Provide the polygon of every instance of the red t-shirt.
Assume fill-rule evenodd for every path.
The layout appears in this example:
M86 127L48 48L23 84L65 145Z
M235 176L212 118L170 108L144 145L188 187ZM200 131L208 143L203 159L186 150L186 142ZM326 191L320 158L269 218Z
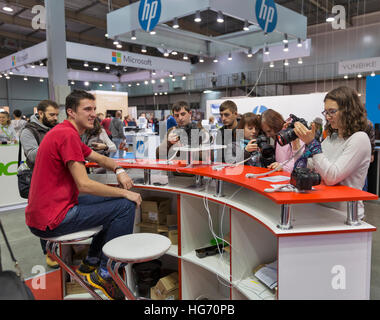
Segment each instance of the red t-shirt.
M93 151L81 141L78 131L69 121L65 120L64 122L56 126L46 134L39 147L33 172L31 186L29 194L28 205L26 208L26 224L39 230L54 229L63 221L69 209L78 203L78 196L79 192L72 176L67 166L68 161L75 161L84 162L86 157Z

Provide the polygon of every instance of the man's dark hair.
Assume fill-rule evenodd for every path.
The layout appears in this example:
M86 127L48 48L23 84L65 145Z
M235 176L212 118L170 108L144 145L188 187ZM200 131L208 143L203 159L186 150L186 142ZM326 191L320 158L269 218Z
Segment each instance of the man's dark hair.
M222 112L228 109L229 110L233 113L236 113L237 111L237 107L236 103L230 100L225 100L220 106L219 111Z
M21 117L22 113L21 110L17 109L13 111L13 115L18 118Z
M73 92L69 94L66 98L66 102L65 106L66 114L68 115L67 111L68 109L72 109L75 113L76 112L81 100L86 99L92 100L96 100L94 96L90 93L86 91L82 90L74 90Z
M46 112L46 110L48 106L52 106L55 109L59 109L59 108L58 104L54 101L50 100L43 100L38 104L37 108L37 112L39 111Z
M188 112L190 112L190 107L188 102L181 100L182 101L178 101L173 104L172 109L172 113L174 112L178 112L183 108Z

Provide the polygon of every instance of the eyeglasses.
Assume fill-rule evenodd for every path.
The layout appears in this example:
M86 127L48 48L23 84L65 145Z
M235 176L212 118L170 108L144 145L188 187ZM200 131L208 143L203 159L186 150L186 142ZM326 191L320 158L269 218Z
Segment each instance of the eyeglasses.
M331 117L335 115L337 111L340 111L337 109L330 109L328 110L324 110L322 113L322 115L326 117L328 115Z

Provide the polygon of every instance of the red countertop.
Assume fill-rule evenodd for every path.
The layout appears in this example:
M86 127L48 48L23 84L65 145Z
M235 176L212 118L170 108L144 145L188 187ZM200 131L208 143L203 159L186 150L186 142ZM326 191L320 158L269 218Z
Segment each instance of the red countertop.
M282 192L268 193L263 190L267 188L271 188L271 184L284 184L288 182L280 182L278 183L263 181L258 178L246 178L247 173L257 174L269 171L268 169L248 166L241 166L224 168L220 171L214 171L210 165L196 165L188 169L185 161L173 161L173 164L162 164L163 161L155 160L137 160L136 163L128 163L122 160L116 160L119 166L129 169L147 169L154 170L173 171L209 177L217 179L241 186L261 194L278 204L316 203L327 202L355 201L364 200L374 200L379 199L377 195L349 187L345 186L327 186L322 184L314 187L314 190L303 193L287 192ZM270 174L269 176L291 176L286 172L283 171ZM86 167L97 167L97 163L87 163Z

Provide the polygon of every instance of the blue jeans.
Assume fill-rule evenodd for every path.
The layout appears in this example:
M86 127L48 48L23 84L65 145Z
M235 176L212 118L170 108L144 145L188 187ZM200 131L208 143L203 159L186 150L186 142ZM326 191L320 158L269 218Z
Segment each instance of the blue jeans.
M136 203L124 198L119 198L101 197L89 195L84 195L78 197L78 204L71 208L67 213L64 219L57 228L51 230L48 228L44 231L39 230L34 228L30 228L31 232L37 236L45 238L55 237L84 230L102 225L103 227L102 231L95 235L90 246L87 258L96 258L100 259L100 267L105 270L108 258L102 253L102 247L109 241L117 237L133 233Z
M113 158L123 158L124 152L124 150L120 150L119 147L120 143L124 140L120 138L112 138L112 140L116 146L117 150L118 151L110 153L110 157Z

